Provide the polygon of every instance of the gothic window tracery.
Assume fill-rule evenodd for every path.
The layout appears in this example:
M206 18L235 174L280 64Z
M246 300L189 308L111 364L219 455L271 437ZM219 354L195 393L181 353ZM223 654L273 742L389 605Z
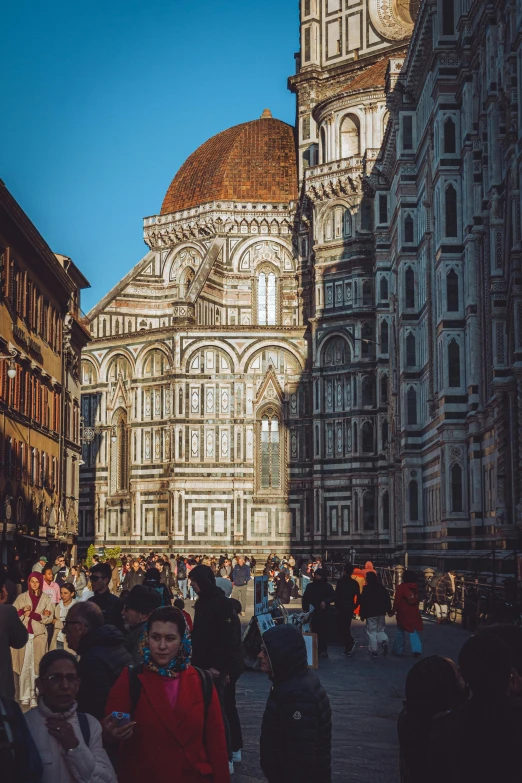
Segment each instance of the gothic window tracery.
M111 477L111 487L114 494L128 491L129 475L129 434L127 424L127 414L122 410L114 419L114 436L111 436L112 474ZM112 439L115 435L115 440Z
M117 355L110 362L107 377L110 382L115 383L120 376L125 380L129 379L132 374L131 366L129 361L124 355Z
M275 273L270 270L264 270L259 273L258 279L257 306L258 324L263 325L276 325L277 321L277 281Z
M415 307L415 280L414 271L412 267L408 266L405 271L404 278L404 304L405 308L411 309Z
M456 128L454 120L449 116L444 122L443 130L444 130L443 137L444 135L444 153L448 154L452 154L456 152Z
M460 373L461 375L460 362L460 346L456 339L451 339L448 345L447 354L448 352L448 382L450 387L460 387L461 383Z
M446 237L455 238L458 236L457 212L457 193L453 184L448 184L445 190L445 231Z
M274 408L268 408L263 411L258 422L258 487L262 490L282 490L282 433L280 416Z
M407 395L407 425L417 425L417 393L414 387L411 386L408 390Z
M447 310L450 312L459 312L459 283L458 276L454 269L450 269L446 277Z

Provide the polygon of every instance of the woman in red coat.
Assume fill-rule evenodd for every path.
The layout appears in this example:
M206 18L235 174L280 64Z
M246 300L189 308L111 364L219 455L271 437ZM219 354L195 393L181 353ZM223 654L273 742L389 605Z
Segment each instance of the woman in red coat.
M403 582L396 588L393 611L396 615L397 625L397 631L392 650L392 654L401 655L405 652L405 643L406 633L409 637L412 652L415 657L420 657L422 653L422 646L419 633L423 628L422 618L419 608L419 596L416 572L406 570L403 574Z
M115 718L106 718L104 722L105 735L119 742L117 757L118 780L122 783L135 783L152 780L156 783L229 783L230 779L227 748L221 710L217 693L212 685L206 707L202 675L190 665L191 647L182 613L174 607L160 607L149 616L147 624L148 637L144 640L142 665L137 674L140 686L136 705L133 709L128 668L124 670L110 692L106 710L109 717L114 711L131 714L131 724L119 728Z

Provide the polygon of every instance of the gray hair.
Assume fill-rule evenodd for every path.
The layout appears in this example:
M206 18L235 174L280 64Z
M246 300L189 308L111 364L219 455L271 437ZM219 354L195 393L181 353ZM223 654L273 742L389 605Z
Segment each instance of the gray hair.
M69 615L72 613L75 620L82 622L89 631L93 630L104 625L104 618L101 610L98 605L89 601L82 601L73 605L69 611Z

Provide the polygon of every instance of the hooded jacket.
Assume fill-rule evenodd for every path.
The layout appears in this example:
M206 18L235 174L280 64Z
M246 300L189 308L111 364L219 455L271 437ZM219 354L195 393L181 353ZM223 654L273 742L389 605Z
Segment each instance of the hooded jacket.
M414 582L403 582L396 589L393 606L393 610L396 615L397 627L402 630L411 633L415 631L421 631L423 627L422 617L419 608L418 584Z
M90 631L82 638L78 651L80 657L78 667L80 683L77 699L79 711L88 713L101 720L105 714L105 708L110 690L124 668L129 665L133 664L133 658L124 645L124 636L117 628L111 625L104 625Z
M271 627L263 636L263 641L269 657L272 671L271 678L273 683L262 720L260 747L261 767L269 783L278 783L283 780L287 783L302 783L304 779L319 783L331 783L331 711L329 699L316 674L308 668L305 643L302 635L293 625Z
M235 607L239 603L227 598L223 590L216 586L215 576L210 567L202 565L193 568L190 575L196 582L200 590L194 609L194 624L191 636L192 644L192 664L202 669L214 669L235 679L242 673L244 666L240 621Z

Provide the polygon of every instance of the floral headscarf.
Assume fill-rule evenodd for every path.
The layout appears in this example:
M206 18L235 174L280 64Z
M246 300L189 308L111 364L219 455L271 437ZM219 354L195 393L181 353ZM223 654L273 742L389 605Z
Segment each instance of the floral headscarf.
M190 664L192 649L190 638L190 633L187 626L182 637L180 646L176 657L172 659L166 667L159 667L152 659L150 649L148 645L148 634L145 633L139 646L139 651L143 659L143 664L144 668L165 677L172 678L179 676L179 673L185 670Z

